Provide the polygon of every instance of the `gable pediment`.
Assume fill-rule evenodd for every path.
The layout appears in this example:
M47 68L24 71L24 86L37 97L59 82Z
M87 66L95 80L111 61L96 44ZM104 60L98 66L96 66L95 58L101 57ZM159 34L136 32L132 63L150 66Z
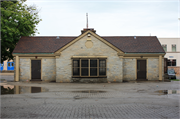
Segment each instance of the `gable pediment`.
M91 30L87 30L87 31L83 33L79 36L69 43L67 44L63 47L56 51L55 53L60 53L67 48L71 46L75 43L84 38L86 39L86 41L84 45L87 47L85 48L89 48L93 47L93 41L92 39L94 38L100 41L105 44L112 49L116 51L118 55L121 55L125 53L119 49L104 39L102 38L98 35L92 31Z

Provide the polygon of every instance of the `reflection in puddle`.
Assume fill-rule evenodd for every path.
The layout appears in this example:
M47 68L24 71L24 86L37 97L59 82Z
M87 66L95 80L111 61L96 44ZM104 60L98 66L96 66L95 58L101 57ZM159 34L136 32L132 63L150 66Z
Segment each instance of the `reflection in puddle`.
M156 92L162 95L175 94L180 94L180 90L160 90L156 91Z
M1 95L12 94L17 94L32 93L47 92L48 90L48 89L40 87L34 87L22 86L8 85L1 85Z
M105 93L107 91L103 91L93 90L87 90L85 91L72 91L75 93Z

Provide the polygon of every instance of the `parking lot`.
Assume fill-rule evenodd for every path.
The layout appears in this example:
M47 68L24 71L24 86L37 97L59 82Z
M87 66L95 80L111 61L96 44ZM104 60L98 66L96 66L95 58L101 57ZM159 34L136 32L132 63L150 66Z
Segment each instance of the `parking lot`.
M103 83L99 84L95 83L88 84L72 83L59 83L51 82L53 83L41 82L1 82L1 86L10 87L14 89L14 94L9 94L1 95L1 118L65 118L83 118L81 119L88 118L86 119L95 118L121 118L125 119L140 118L158 118L160 119L175 118L179 119L180 115L179 114L180 110L179 106L180 98L180 81L164 82L142 82L120 83Z

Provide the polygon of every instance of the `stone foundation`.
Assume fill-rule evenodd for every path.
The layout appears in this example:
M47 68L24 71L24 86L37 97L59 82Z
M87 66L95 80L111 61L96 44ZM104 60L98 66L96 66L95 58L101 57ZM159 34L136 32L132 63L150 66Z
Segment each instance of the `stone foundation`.
M72 82L77 83L107 83L107 81L108 83L107 78L72 78Z

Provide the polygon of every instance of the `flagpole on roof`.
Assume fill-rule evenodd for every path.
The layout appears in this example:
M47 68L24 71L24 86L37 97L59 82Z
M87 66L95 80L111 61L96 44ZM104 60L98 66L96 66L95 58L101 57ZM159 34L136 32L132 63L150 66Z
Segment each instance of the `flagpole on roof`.
M87 21L87 30L88 28L88 13L86 13Z

